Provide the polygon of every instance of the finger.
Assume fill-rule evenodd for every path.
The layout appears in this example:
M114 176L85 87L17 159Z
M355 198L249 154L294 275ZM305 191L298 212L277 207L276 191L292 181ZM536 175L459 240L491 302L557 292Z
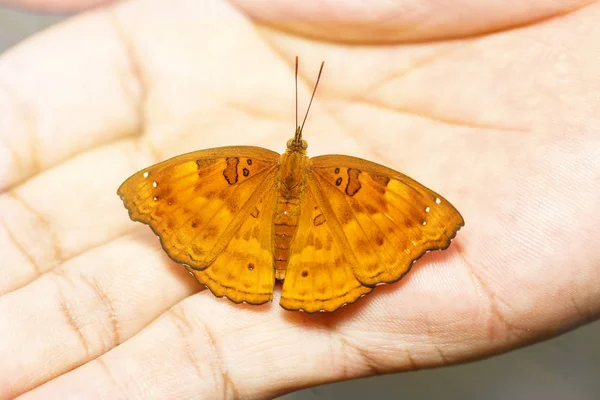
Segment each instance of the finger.
M454 311L463 308L459 314L447 313L440 308L427 315L418 315L423 309L411 311L409 296L417 293L410 290L404 293L404 303L391 303L391 297L354 305L354 309L323 315L309 315L284 311L274 304L259 307L234 305L227 301L215 299L207 293L193 296L180 303L133 338L103 356L32 391L29 398L66 397L88 397L94 393L102 393L104 397L131 397L134 393L145 392L150 381L154 398L176 397L181 398L271 398L289 391L322 383L406 369L421 368L450 362L455 357L464 357L466 349L473 350L487 342L480 339L486 332L471 329L478 321L471 306L455 304ZM391 304L404 304L401 319ZM443 299L443 291L435 291L434 304ZM421 297L432 300L430 291ZM464 294L465 285L455 288ZM433 314L441 317L439 326Z
M592 3L588 0L573 0L558 2L538 0L525 3L517 0L513 0L509 6L506 1L500 0L489 1L467 0L455 1L450 3L436 0L407 0L362 2L350 1L341 3L318 0L303 2L276 1L260 2L249 0L236 0L235 4L258 21L285 31L311 38L317 38L345 42L370 43L386 43L463 38L513 28L568 13Z
M57 25L0 56L0 125L0 191L53 166L84 150L133 134L140 129L140 114L137 107L141 96L139 78L115 27L107 13L98 12L78 17Z
M197 290L198 286L182 267L176 265L165 256L152 233L144 229L141 234L128 236L99 247L67 262L61 268L30 285L0 298L0 359L19 361L0 363L0 399L12 398L40 384L89 361L125 341L174 304Z
M137 140L114 143L88 152L68 161L8 192L0 194L0 244L4 250L0 284L0 294L6 293L30 282L56 266L92 248L107 242L123 234L132 228L133 224L128 218L116 190L125 177L136 170L153 162L154 158L151 151Z

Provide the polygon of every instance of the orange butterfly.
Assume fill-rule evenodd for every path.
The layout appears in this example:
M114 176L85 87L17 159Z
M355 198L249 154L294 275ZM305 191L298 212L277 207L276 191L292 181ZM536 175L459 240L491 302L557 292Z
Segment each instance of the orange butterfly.
M446 249L464 222L459 212L444 198L403 174L370 161L343 155L329 155L310 158L306 156L307 142L301 138L306 116L282 155L260 147L236 146L202 150L178 156L139 171L124 182L118 190L132 220L148 224L160 239L163 248L174 261L180 263L216 296L225 297L236 303L262 304L272 300L275 279L283 281L280 305L287 310L333 311L366 295L378 284L396 282L406 274L416 260L428 251ZM307 114L323 69L322 63ZM296 57L296 100L298 62Z

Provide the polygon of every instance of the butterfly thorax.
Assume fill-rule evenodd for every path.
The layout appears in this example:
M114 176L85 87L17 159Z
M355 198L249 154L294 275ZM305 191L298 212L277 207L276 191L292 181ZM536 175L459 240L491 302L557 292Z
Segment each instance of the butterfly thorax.
M274 260L276 272L276 279L280 280L284 280L290 254L290 247L296 232L300 215L300 205L301 199L305 186L306 168L309 160L304 149L298 148L289 148L286 152L281 155L280 168L280 174L278 184L278 195L273 218L274 227L273 233Z

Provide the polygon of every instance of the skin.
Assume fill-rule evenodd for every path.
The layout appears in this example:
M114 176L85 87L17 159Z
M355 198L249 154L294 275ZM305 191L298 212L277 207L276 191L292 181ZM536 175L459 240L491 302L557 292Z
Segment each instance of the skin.
M28 399L79 397L92 398L272 397L304 387L352 378L461 363L507 351L554 336L598 318L600 311L600 149L600 60L598 56L600 5L589 1L479 1L446 2L427 0L368 2L349 1L346 8L328 1L303 2L302 9L288 3L172 1L133 1L97 8L37 35L0 56L0 249L0 400L20 395ZM221 145L250 144L281 151L294 132L294 56L300 55L300 114L308 99L321 59L327 62L304 132L309 156L330 153L350 154L385 164L414 178L445 196L459 209L467 223L448 250L424 255L406 278L332 314L309 315L284 311L278 306L279 288L272 304L261 306L236 305L202 290L182 267L171 262L147 227L130 221L115 190L130 173L179 153ZM29 3L47 9L78 5L58 1Z

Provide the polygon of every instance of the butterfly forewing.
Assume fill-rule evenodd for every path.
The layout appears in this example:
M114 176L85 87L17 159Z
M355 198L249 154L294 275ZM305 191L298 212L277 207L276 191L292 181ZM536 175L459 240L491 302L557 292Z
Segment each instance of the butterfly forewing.
M330 210L323 213L328 222L336 225L339 229L332 229L336 240L345 247L354 261L351 265L354 275L363 285L370 286L397 281L409 270L414 261L428 251L447 248L458 230L464 225L464 221L456 209L441 196L410 178L386 167L359 158L337 155L328 155L311 159L309 175L314 189L320 191L328 203Z
M255 264L252 269L261 280L270 281L271 291L273 282L269 274L263 275L257 273L265 268L272 269L272 261L265 261L264 251L271 251L264 236L253 234L255 224L269 222L253 216L257 207L264 207L262 216L271 214L273 205L264 200L273 194L280 155L267 149L245 146L234 146L198 151L173 158L140 171L129 178L122 184L118 191L133 220L148 224L159 237L164 250L174 261L185 264L195 271L207 269L221 257L232 257L231 248L235 246L235 257L246 260L246 271L249 263ZM238 280L234 273L231 282L219 282L221 289L209 276L217 276L226 280L231 275L214 272L203 276L206 285L217 293L230 297L237 302L246 300L244 296L221 288L243 286L253 278L243 277ZM247 294L253 302L264 302L264 297ZM256 291L265 292L263 285Z

